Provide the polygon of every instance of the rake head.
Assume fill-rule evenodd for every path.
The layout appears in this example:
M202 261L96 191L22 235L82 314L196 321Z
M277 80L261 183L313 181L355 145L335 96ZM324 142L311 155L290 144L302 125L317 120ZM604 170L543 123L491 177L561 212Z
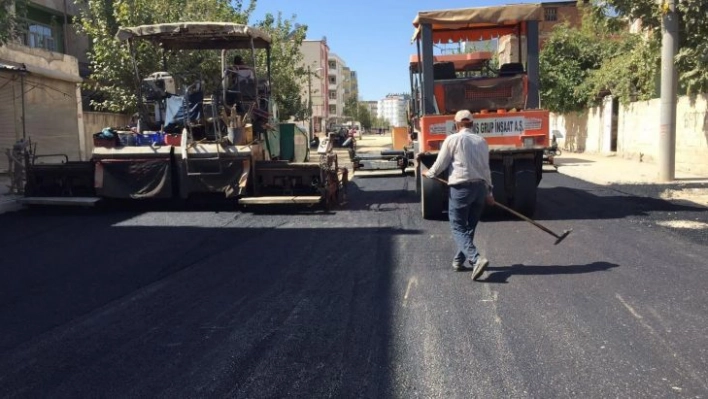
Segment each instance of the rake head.
M572 228L570 229L562 231L564 232L559 236L557 236L557 240L555 241L554 245L557 245L562 241L572 232Z

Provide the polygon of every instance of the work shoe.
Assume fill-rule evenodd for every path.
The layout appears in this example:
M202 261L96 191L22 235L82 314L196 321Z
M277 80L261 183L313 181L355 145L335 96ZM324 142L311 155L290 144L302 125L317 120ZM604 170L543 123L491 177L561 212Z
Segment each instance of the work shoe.
M482 257L479 257L475 263L469 261L472 266L473 271L472 272L472 280L477 280L482 274L486 268L488 266L489 262L486 258Z

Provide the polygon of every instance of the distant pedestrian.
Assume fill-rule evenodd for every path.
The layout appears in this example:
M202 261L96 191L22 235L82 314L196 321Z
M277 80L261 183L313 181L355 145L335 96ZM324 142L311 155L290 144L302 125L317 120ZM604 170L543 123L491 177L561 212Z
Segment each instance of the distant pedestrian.
M456 124L457 132L446 137L440 148L436 161L428 171L425 177L434 178L443 171L448 170L449 202L448 215L453 237L458 250L453 258L452 266L457 271L470 270L465 265L466 260L470 265L472 270L472 279L476 280L483 272L489 263L487 259L481 256L473 242L476 229L485 205L494 205L494 199L492 193L491 174L489 164L489 149L485 139L471 131L473 116L468 110L457 111L454 119Z

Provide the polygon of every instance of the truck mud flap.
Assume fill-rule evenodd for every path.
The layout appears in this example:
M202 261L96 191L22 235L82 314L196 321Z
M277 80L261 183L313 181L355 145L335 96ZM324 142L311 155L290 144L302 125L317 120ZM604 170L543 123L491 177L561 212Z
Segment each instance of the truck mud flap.
M448 205L447 188L444 184L437 180L429 179L424 176L428 169L425 164L420 163L419 167L420 174L416 177L420 183L421 207L422 217L427 220L439 220L444 218L444 212Z
M537 199L537 187L540 182L542 162L542 152L511 152L509 153L498 153L490 155L490 166L495 200L529 217L534 215Z

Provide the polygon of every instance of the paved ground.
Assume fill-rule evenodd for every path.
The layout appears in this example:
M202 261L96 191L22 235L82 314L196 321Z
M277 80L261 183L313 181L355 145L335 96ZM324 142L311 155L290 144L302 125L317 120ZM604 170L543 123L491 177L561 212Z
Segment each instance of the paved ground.
M582 180L605 186L613 186L629 190L639 194L670 200L685 200L708 207L708 176L697 175L677 169L675 174L676 180L670 183L658 183L658 165L626 159L612 155L565 153L556 159L559 172Z
M265 214L208 209L169 210L160 205L87 211L14 212L0 215L0 397L200 397L277 398L289 397L496 398L708 397L708 273L708 238L699 232L661 224L679 218L707 222L708 209L688 203L672 203L549 171L540 186L537 219L555 231L575 229L562 244L527 223L504 217L487 217L478 230L477 241L492 262L481 283L472 282L468 273L452 273L449 263L453 250L446 221L422 221L412 177L353 177L348 207L329 214L288 210Z

